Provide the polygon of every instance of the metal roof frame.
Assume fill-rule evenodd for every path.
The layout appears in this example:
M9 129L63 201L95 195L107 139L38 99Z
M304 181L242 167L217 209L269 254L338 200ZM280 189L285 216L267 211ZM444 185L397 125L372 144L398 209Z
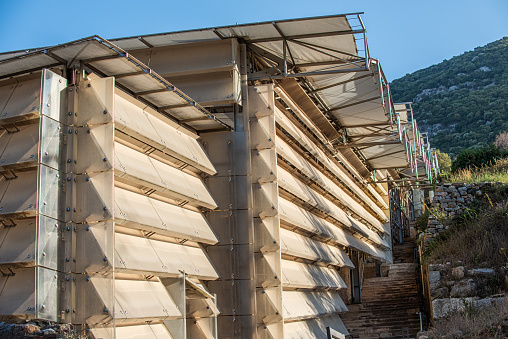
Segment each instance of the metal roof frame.
M97 35L82 39L6 59L0 60L0 80L37 71L43 68L63 67L64 71L68 68L74 67L83 70L88 69L102 77L115 77L115 85L119 88L176 123L183 126L192 131L199 131L203 132L219 130L233 130L232 126L222 121L161 76L119 47ZM212 122L212 128L201 128L200 121ZM138 82L132 82L132 78L142 77L144 81L142 85ZM35 64L37 67L27 68L26 64ZM146 89L138 90L140 86L146 86ZM160 104L165 101L173 104Z

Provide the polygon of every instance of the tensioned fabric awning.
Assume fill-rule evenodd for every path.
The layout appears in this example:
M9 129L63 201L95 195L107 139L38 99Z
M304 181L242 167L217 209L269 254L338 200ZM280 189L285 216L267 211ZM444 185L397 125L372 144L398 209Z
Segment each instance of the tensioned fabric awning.
M338 149L354 148L370 169L403 168L410 166L408 139L401 131L390 93L388 84L378 60L370 58L365 32L365 28L358 13L331 16L264 22L139 36L113 39L114 43L127 50L153 48L234 38L240 39L246 44L256 60L258 67L248 74L248 80L275 80L280 82L280 86L293 98L298 95L298 103L309 117ZM299 79L291 82L289 78Z
M215 116L162 77L145 65L114 44L98 36L87 38L44 49L22 54L14 53L12 57L0 61L0 80L42 69L62 66L69 67L73 66L80 67L85 67L102 77L115 76L116 86L159 112L177 123L196 131L207 131L221 129L229 130L233 128Z

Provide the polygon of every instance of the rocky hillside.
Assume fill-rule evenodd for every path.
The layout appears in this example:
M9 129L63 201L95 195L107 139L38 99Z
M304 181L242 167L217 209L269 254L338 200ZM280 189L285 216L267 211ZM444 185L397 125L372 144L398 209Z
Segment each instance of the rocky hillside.
M497 134L502 131L508 131L508 36L496 41L440 63L405 76L392 82L391 89L395 102L406 102L411 100L414 104L415 116L422 131L428 132L433 146L453 156L458 154L464 148L485 146L494 141Z

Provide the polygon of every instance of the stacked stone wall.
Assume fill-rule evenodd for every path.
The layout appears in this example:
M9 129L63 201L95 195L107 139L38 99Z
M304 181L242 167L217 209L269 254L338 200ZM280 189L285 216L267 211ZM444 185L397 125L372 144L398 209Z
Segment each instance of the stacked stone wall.
M487 182L482 183L475 183L471 184L459 183L454 183L438 184L435 189L433 198L430 205L431 211L429 216L428 225L425 236L428 243L430 241L440 233L449 227L442 222L466 211L476 198L481 198L484 194L491 186L503 183Z

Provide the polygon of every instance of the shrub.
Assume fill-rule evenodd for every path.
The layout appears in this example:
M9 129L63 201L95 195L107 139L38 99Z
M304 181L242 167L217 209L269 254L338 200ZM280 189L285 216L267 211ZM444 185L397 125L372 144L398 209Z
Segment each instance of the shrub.
M442 174L450 173L451 169L451 164L452 164L450 156L446 153L439 151L441 150L436 150L436 154L438 161L439 167L441 171Z
M461 151L455 160L452 164L452 172L463 169L469 169L480 168L484 166L488 166L493 164L495 160L500 159L506 156L507 152L498 147L493 144L489 145L490 146L479 148L473 149L469 148Z

